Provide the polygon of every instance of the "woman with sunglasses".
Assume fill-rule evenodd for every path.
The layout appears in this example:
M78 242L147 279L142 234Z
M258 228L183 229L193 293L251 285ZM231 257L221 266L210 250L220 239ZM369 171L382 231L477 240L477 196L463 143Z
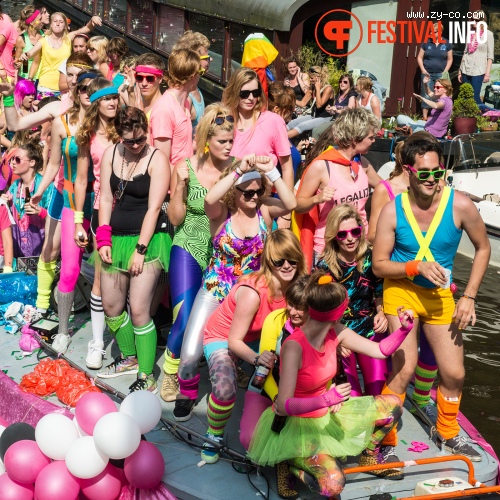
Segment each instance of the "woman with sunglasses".
M333 104L334 91L332 86L328 82L328 72L326 67L312 66L309 71L313 99L314 103L311 111L311 115L307 115L301 116L289 122L287 126L288 130L288 138L292 139L307 131L310 131L326 122L331 121L331 115L328 110Z
M75 207L74 184L77 172L78 148L76 141L76 135L79 127L83 121L87 110L90 106L90 101L86 93L87 86L94 79L100 77L97 73L81 73L78 79L73 98L73 107L53 123L51 133L51 156L34 201L49 186L58 173L62 159L63 164L64 182L63 198L64 202L60 226L60 237L51 244L58 247L56 251L61 253L61 263L60 278L57 286L58 290L58 309L59 329L52 345L59 352L64 354L70 342L69 331L69 320L71 313L76 285L80 272L81 263L84 249L79 247L73 240L75 229ZM94 297L91 296L91 315L94 340L89 342L89 353L86 360L88 368L98 368L96 361L92 359L91 345L100 339L101 352L103 348L103 317L102 313L94 311ZM94 194L92 189L93 183L93 172L89 170L88 187L84 204L84 225L88 229L91 217ZM43 294L49 284L47 292L50 294L50 283L43 280L38 285L39 296Z
M102 263L101 279L104 309L108 328L115 337L122 355L99 373L98 377L107 378L130 374L137 374L137 379L130 387L130 392L146 390L156 394L157 386L153 371L155 361L157 333L150 315L150 306L162 269L168 270L171 241L169 234L159 231L161 206L167 195L170 173L167 159L163 153L147 144L148 123L144 112L134 107L124 107L117 113L115 124L121 143L107 149L102 160L101 169L101 203L99 213L99 225L96 236L97 247ZM130 319L127 312L127 296L130 308Z
M108 59L106 51L108 43L108 40L105 36L100 35L89 38L87 45L87 53L91 59L94 64L94 68L99 71L104 75L107 74L109 67L108 63Z
M373 114L363 109L346 109L333 123L332 127L325 132L312 149L307 158L309 164L302 176L297 195L297 214L306 214L297 218L300 227L306 230L300 237L308 263L314 262L323 251L325 246L324 236L327 216L334 206L347 202L355 206L367 226L365 207L371 188L377 185L380 178L371 165L362 155L367 153L375 140L375 135L379 127L379 122ZM330 146L336 143L336 149ZM312 237L308 236L312 231Z
M325 248L316 267L328 273L337 282L344 286L349 296L349 305L340 322L358 334L373 341L378 342L384 338L388 323L382 309L382 291L383 281L374 275L371 262L371 250L367 242L362 217L352 205L342 204L332 209L327 218L325 233ZM351 396L363 396L358 376L356 364L358 364L363 374L365 394L375 396L380 394L388 374L386 359L373 359L362 354L351 353L350 357L344 358L344 366L348 381L351 385Z
M255 366L262 365L272 369L276 356L268 350L258 354L258 346L264 321L268 314L277 309L282 309L286 306L285 293L292 283L305 272L305 264L298 240L290 230L279 229L269 235L263 249L259 271L248 274L240 279L225 299L211 316L205 327L203 343L204 351L208 364L212 388L207 407L208 429L205 437L214 443L205 442L201 455L203 461L214 464L219 458L219 446L221 445L225 426L231 415L236 396L237 376L235 360L239 358Z
M192 327L198 325L202 312L203 300L197 299L202 281L203 272L207 267L213 251L209 220L205 212L204 201L206 195L219 179L222 172L231 166L233 159L230 155L234 134L234 119L228 108L216 103L208 107L197 128L196 139L196 155L186 159L175 166L170 187L171 196L167 212L170 222L176 227L171 255L172 261L176 263L169 271L170 291L173 309L178 310L168 337L164 366L164 377L161 390L161 397L166 401L175 401L180 389L181 394L185 393L185 382L193 377L190 368L193 363L197 365L198 361L201 356L201 346L198 350L198 356L194 353L193 343L201 345L199 328L193 332ZM194 306L196 321L194 326L187 322ZM181 403L175 405L174 416L182 418L179 414ZM178 379L179 361L184 369L180 370Z
M429 99L418 94L413 94L417 99L427 104L431 109L430 116L427 121L421 120L415 121L405 115L398 115L397 120L398 126L402 127L409 133L424 130L439 139L445 137L447 134L449 123L453 109L453 100L452 102L453 89L451 81L441 78L437 80L434 85L434 91L431 91L428 85L430 78L424 75L423 80Z
M205 196L204 209L210 223L210 231L213 243L213 252L203 275L201 289L197 295L186 327L187 333L182 346L178 383L175 375L170 375L170 386L177 382L181 388L181 393L176 401L174 417L182 422L189 419L196 400L199 380L198 362L202 354L203 330L207 321L213 312L225 298L238 279L243 275L260 269L260 256L273 218L290 213L295 204L294 195L284 183L270 158L249 155L227 167L218 181ZM266 177L273 183L281 200L266 196Z
M232 155L237 158L242 158L249 154L271 157L272 161L275 166L279 163L285 183L289 188L293 189L294 178L290 147L286 133L286 126L283 119L278 115L267 110L267 100L256 72L249 68L242 67L234 71L223 93L223 103L230 108L236 119L235 135Z
M291 334L282 346L279 390L273 406L265 410L258 423L250 445L249 456L252 461L262 465L273 465L287 460L291 472L316 494L330 498L338 498L345 485L345 478L339 458L360 455L359 466L385 464L389 462L383 455L382 440L389 431L396 426L402 414L402 401L395 395L355 398L350 398L350 385L346 383L336 385L331 383L337 372L337 350L338 346L379 359L385 359L398 349L413 327L413 312L398 310L401 326L393 335L378 344L363 338L339 322L349 302L345 289L324 272L318 270L310 278L304 292L308 310L308 320ZM403 479L403 474L398 467L372 471L372 474L390 479ZM274 425L278 416L285 419L280 429Z

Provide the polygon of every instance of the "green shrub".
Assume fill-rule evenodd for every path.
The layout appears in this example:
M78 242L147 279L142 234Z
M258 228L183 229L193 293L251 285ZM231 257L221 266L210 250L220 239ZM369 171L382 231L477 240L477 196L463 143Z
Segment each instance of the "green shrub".
M457 118L472 118L481 116L480 110L477 104L474 99L474 91L472 85L468 83L463 83L460 87L459 93L453 104L453 108L452 119Z

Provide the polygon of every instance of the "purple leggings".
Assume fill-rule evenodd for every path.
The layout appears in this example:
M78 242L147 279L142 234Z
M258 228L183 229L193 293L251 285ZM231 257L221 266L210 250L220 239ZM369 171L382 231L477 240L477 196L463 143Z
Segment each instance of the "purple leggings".
M59 290L64 293L72 292L75 288L79 277L84 249L77 246L74 240L75 225L74 220L74 211L64 206L62 213L61 226L61 259L60 280L58 284ZM85 218L83 224L86 231L89 229L89 222Z
M375 396L380 395L388 375L387 359L375 359L365 355L353 352L348 358L343 358L344 369L347 376L347 381L352 385L351 396L356 397L363 396L360 383L357 372L356 363L359 364L364 380L365 395ZM380 342L387 335L385 333L381 334L376 334L371 340L375 342Z

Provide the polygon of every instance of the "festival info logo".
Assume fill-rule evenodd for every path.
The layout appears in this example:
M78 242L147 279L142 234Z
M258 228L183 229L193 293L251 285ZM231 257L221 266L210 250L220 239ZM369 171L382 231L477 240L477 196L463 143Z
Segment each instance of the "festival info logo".
M360 46L363 36L363 30L361 22L352 12L342 9L334 9L324 14L317 23L315 29L315 36L316 42L322 51L333 57L345 57L354 52ZM352 39L354 21L359 25L359 39L356 40Z

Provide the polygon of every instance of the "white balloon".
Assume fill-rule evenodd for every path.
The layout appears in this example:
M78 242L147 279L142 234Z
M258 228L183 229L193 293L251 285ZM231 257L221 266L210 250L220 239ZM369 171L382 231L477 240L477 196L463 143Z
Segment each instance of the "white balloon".
M135 391L128 395L123 401L120 408L120 412L128 415L134 419L139 426L141 433L144 434L152 430L158 423L162 414L162 409L160 401L154 394L148 391Z
M78 431L71 419L63 415L53 413L43 416L35 427L35 439L40 449L45 455L54 460L64 460L67 452L70 447L79 437Z
M96 448L94 440L92 436L85 436L78 439L71 445L66 454L65 463L70 473L79 478L84 479L90 479L100 474L105 468L108 463L109 458L103 454Z
M0 475L2 475L5 471L6 473L5 468L3 462L0 459Z
M2 434L6 427L1 425L0 426L0 438Z
M128 415L118 412L112 412L101 417L95 426L93 436L97 449L102 453L112 459L123 459L133 454L139 446L141 439L141 433L138 425L133 418Z

